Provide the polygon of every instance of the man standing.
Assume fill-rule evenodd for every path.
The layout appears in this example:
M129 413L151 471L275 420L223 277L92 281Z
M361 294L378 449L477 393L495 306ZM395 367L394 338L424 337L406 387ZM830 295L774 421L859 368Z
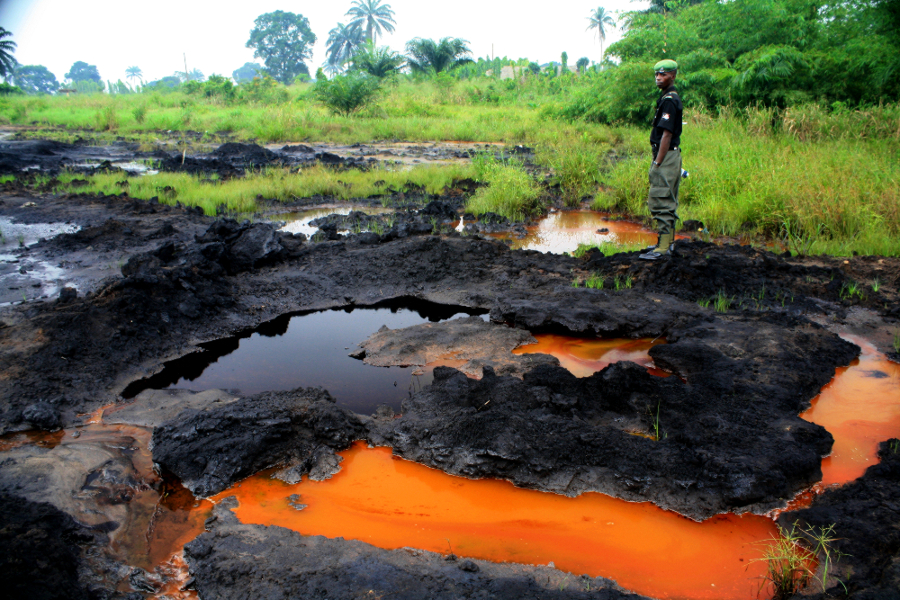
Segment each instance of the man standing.
M649 172L649 187L648 205L652 218L657 221L658 240L657 245L648 249L640 258L646 260L656 260L672 254L674 249L675 226L677 221L678 193L682 170L682 159L680 150L682 126L683 106L674 86L678 66L674 60L662 60L654 66L656 85L663 92L657 102L657 107L650 138L653 156Z

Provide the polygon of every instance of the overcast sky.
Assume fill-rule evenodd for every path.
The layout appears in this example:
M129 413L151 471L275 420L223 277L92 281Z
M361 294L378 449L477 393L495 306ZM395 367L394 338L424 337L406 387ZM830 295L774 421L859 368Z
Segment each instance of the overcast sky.
M229 75L246 62L260 62L245 45L256 16L279 9L305 15L318 39L309 66L312 73L324 62L327 33L339 22L349 22L345 15L352 1L296 0L292 2L229 2L205 0L153 0L147 3L124 0L0 0L0 26L10 31L18 46L13 56L22 64L44 64L61 82L75 60L96 65L105 80L125 79L125 69L137 65L148 82L183 70L185 53L189 70ZM550 2L527 2L468 0L440 3L422 0L386 0L395 13L396 31L378 41L402 52L406 42L415 37L433 38L456 37L468 40L476 57L494 55L534 60L543 63L558 59L565 50L573 63L582 56L599 61L600 46L593 32L586 31L589 13L598 5L597 0L557 0ZM645 8L649 3L624 0L604 0L601 5L611 14ZM617 29L608 32L604 47L621 36Z

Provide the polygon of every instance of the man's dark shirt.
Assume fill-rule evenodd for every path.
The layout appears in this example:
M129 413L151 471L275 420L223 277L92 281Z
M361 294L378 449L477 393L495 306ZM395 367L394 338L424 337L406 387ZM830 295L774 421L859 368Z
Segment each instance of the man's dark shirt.
M674 85L664 92L657 101L657 107L650 138L651 145L658 146L661 141L664 129L672 132L671 148L680 146L680 138L682 130L683 112L683 105Z

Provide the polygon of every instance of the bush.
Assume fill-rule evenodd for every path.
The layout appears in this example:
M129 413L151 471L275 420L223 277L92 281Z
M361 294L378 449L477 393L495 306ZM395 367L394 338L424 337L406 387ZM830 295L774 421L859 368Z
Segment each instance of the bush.
M473 164L477 180L488 184L488 186L480 189L467 201L466 210L475 214L483 214L489 212L500 214L514 221L522 221L541 212L540 189L530 175L514 162L496 160L490 153L473 157Z
M289 97L289 93L285 87L267 74L262 77L256 77L251 81L247 83L241 84L238 90L241 98L256 102L275 103L279 103L287 101Z
M0 83L0 95L20 95L25 93L18 87L4 82L5 83Z
M318 81L313 89L314 97L320 102L337 114L347 116L375 102L380 93L381 87L377 78L361 73L352 73L345 75L339 75L330 80Z

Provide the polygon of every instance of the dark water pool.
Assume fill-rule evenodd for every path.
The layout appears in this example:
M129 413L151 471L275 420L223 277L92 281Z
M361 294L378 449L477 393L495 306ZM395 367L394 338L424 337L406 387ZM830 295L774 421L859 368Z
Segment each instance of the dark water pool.
M238 390L244 394L293 389L297 387L321 386L330 392L339 404L361 414L371 414L379 404L387 404L399 413L402 399L432 381L432 372L426 369L422 375L413 375L416 367L373 367L347 355L357 345L383 326L393 329L481 313L477 311L407 299L381 304L373 307L325 311L278 318L242 335L205 344L202 351L168 363L160 374L130 385L123 394L127 399L146 389L189 389L197 391L212 389Z

